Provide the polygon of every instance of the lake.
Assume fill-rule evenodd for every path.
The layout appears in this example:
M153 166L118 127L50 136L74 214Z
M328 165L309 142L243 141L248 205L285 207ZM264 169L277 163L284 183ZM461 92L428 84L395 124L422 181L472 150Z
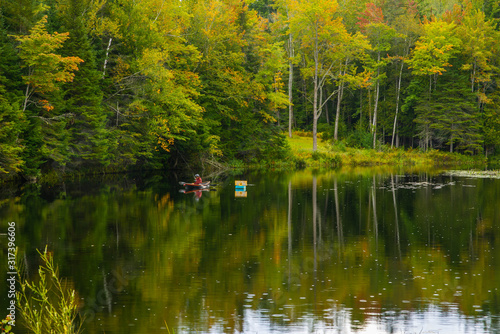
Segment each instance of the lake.
M15 222L18 253L30 275L36 274L39 258L37 251L47 246L67 283L77 291L85 333L440 333L500 333L500 180L493 177L476 177L443 171L409 171L381 169L343 169L334 171L244 172L210 178L217 184L208 191L181 194L179 181L191 181L190 176L169 173L145 175L116 175L78 180L52 185L27 184L18 189L2 189L0 200L1 233L7 233L8 222ZM9 302L7 286L0 286L1 301L5 311ZM235 180L245 180L249 185L244 189L235 189ZM3 268L7 268L7 250L5 245L1 250ZM6 235L0 239L6 245ZM7 277L7 269L0 276Z

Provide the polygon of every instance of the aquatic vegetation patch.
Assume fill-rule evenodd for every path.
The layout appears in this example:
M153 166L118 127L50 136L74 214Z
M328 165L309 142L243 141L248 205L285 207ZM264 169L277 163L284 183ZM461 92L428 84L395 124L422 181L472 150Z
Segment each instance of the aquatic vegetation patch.
M489 178L500 179L500 170L449 170L444 173L445 175L450 176L466 177L475 178Z

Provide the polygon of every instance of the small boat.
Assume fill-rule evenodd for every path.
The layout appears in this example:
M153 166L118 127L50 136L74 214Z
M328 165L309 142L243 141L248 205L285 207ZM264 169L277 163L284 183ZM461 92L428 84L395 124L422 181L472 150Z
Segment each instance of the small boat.
M185 190L199 190L208 189L210 186L210 181L205 181L207 182L198 183L194 183L180 182L178 183L182 186L184 186Z

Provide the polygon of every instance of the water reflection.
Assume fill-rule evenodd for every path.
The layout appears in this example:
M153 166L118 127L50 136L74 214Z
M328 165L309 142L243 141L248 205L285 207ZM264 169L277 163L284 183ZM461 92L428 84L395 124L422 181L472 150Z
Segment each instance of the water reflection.
M178 193L178 180L171 176L147 178L76 182L55 187L36 187L1 200L0 213L3 221L16 221L19 229L17 241L30 273L36 273L36 249L49 245L64 276L74 283L80 297L86 333L161 333L165 332L258 333L322 332L341 333L499 333L500 297L500 252L496 241L500 234L498 205L500 180L446 176L438 173L357 173L303 171L295 173L249 173L236 178L250 180L246 198L235 198L233 176L218 180L219 186L201 197Z

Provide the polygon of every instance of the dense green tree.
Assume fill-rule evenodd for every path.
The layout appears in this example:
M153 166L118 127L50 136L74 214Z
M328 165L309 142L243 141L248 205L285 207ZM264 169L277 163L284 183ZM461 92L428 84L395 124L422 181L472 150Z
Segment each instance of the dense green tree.
M103 96L100 84L102 73L97 69L95 53L89 40L89 29L83 15L88 5L86 1L70 0L59 2L60 9L59 16L62 28L70 34L69 40L65 42L62 52L67 56L76 56L83 60L72 82L68 83L64 86L64 106L65 112L74 114L71 121L66 125L69 133L69 144L71 152L71 159L70 166L74 169L89 166L105 166L110 164L110 152L114 150L109 141L109 132L106 128L107 116L103 104Z
M6 16L5 24L9 26L11 31L18 34L27 34L30 29L44 16L49 8L46 0L37 1L29 0L6 0L1 3L2 10Z
M500 97L497 91L490 97L491 103L485 105L484 112L482 115L483 119L483 128L484 136L485 152L487 156L494 154L498 154L498 150L500 147Z
M19 59L16 53L11 39L8 35L5 24L5 19L2 8L0 8L0 130L0 178L7 176L13 176L20 172L23 165L22 153L24 148L21 136L22 131L25 125L26 119L21 111L20 107L22 99L22 83L21 72L19 66Z
M0 84L4 86L5 90L3 94L9 95L8 99L19 100L22 95L23 83L22 85L21 70L19 64L19 59L13 43L13 38L9 36L9 32L7 29L3 8L0 7L0 80Z
M475 95L469 89L467 82L467 76L457 71L448 71L443 77L439 84L439 89L433 91L430 107L430 113L427 117L431 121L430 128L436 130L435 141L441 142L449 147L450 152L456 150L467 153L476 153L482 151L482 140L480 136L481 130L481 120L477 111Z
M21 171L23 163L21 156L23 148L22 141L20 137L25 120L18 103L13 103L5 98L6 91L3 85L0 83L0 168L0 178L10 174L11 176Z

